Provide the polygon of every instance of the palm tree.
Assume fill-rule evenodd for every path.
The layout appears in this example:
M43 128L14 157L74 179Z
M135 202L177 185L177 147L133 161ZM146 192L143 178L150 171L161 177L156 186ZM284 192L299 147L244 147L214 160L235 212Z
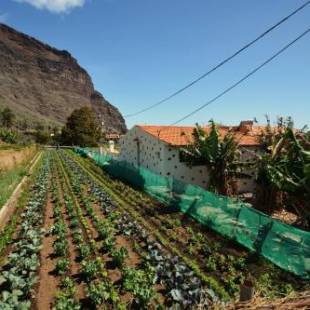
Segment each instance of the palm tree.
M231 132L229 132L223 137L220 136L217 126L213 120L209 120L210 128L208 134L203 128L197 124L193 132L194 141L185 150L185 160L190 165L206 165L209 173L209 182L208 189L217 193L225 195L229 195L233 193L233 177L237 171L238 164L236 160L238 153L238 145L235 141Z

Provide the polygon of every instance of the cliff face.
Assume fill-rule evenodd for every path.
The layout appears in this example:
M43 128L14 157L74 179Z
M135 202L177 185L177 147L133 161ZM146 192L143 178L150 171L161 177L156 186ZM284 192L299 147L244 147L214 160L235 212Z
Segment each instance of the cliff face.
M112 132L122 133L126 131L126 126L123 118L119 111L105 99L100 93L95 90L91 79L88 74L67 51L61 51L47 45L33 38L19 32L3 24L0 24L0 106L8 106L15 112L20 119L26 119L31 127L35 121L42 121L53 122L59 124L64 124L67 118L73 110L85 106L92 107L96 112L98 117L107 131Z

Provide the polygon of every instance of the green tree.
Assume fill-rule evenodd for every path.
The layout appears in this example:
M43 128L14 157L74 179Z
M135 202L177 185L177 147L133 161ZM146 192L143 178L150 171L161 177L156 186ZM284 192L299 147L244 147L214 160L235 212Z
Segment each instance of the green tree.
M238 169L238 165L237 160L239 152L238 151L238 145L235 141L233 135L229 132L223 137L220 136L217 126L212 119L210 122L210 130L207 132L197 124L193 132L194 142L185 149L185 160L190 165L204 165L208 168L209 178L209 184L208 189L215 192L225 195L233 194L233 179Z
M42 144L48 144L50 142L51 138L49 133L45 131L37 130L35 134L35 139L37 143Z
M15 117L15 115L12 111L11 109L6 107L6 108L3 109L1 113L1 122L4 127L11 128L13 125Z
M66 126L62 129L61 139L62 144L73 145L78 145L83 147L88 146L96 146L98 141L100 137L100 129L99 124L94 111L87 107L82 107L82 108L74 110L67 120Z

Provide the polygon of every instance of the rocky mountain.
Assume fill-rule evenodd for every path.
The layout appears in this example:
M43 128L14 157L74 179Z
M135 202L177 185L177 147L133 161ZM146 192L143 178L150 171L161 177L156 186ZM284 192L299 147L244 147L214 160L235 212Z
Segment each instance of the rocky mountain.
M122 133L126 131L125 121L117 108L112 105L96 90L89 75L67 51L62 51L45 44L6 25L0 23L0 107L8 106L15 112L20 122L25 126L31 127L38 122L43 123L62 125L74 109L84 106L92 107L95 110L100 121L108 132L113 132Z

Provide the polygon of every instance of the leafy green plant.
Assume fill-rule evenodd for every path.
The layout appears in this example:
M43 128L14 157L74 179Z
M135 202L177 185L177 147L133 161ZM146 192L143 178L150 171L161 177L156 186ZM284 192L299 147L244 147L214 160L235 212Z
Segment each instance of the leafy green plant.
M117 267L122 267L126 258L128 255L128 250L124 247L122 247L118 250L112 250L111 255L113 259L113 261Z
M59 240L56 240L54 244L54 250L56 255L59 256L65 256L68 252L68 244L67 240L63 239Z
M152 287L154 283L152 277L144 270L138 270L127 267L123 269L123 289L132 293L135 299L135 302L142 307L146 307L149 303L151 299L155 298L155 293Z
M2 293L2 297L0 303L0 309L7 310L15 309L26 310L30 309L31 305L31 302L29 301L20 301L19 298L24 295L23 294L20 290L13 290L12 292L4 291Z
M103 250L107 251L111 251L114 248L115 244L115 238L110 236L106 238L103 242Z
M89 282L95 278L98 274L99 270L99 262L96 260L83 260L81 263L81 267L82 275L85 279L88 283Z
M217 262L215 258L213 257L215 256L210 255L212 256L209 256L206 260L206 261L205 265L207 269L211 271L215 271L217 268Z
M88 245L80 244L77 247L77 248L79 252L79 258L83 260L84 259L89 256L90 252L90 249Z
M99 238L102 240L104 240L109 237L109 236L111 233L111 228L105 225L101 224L98 229Z
M66 273L69 268L69 264L70 264L68 259L66 258L61 258L57 261L56 266L56 272L58 275L62 275Z
M118 300L118 296L114 290L112 288L111 284L106 281L102 280L93 280L88 286L86 292L87 296L94 305L98 306L102 304L103 302L108 301L113 303L117 301Z
M81 308L81 307L77 301L75 301L73 297L65 293L59 293L56 298L55 304L54 305L53 310L80 310Z
M120 213L117 211L112 211L114 212L110 212L108 215L108 218L110 222L112 222L119 217Z
M17 132L11 129L8 129L0 128L0 138L3 142L12 144L16 144L18 141L18 139L19 137Z
M60 239L65 237L66 226L65 225L62 221L58 221L50 228L50 232L54 235L58 235Z
M61 282L61 287L68 295L72 296L76 293L76 289L74 281L68 276L67 276L63 278Z
M75 232L72 237L73 237L73 242L76 244L81 244L83 241L83 237L81 233L79 232Z
M70 223L71 228L75 228L79 226L79 222L78 218L74 216L75 217L71 218Z

